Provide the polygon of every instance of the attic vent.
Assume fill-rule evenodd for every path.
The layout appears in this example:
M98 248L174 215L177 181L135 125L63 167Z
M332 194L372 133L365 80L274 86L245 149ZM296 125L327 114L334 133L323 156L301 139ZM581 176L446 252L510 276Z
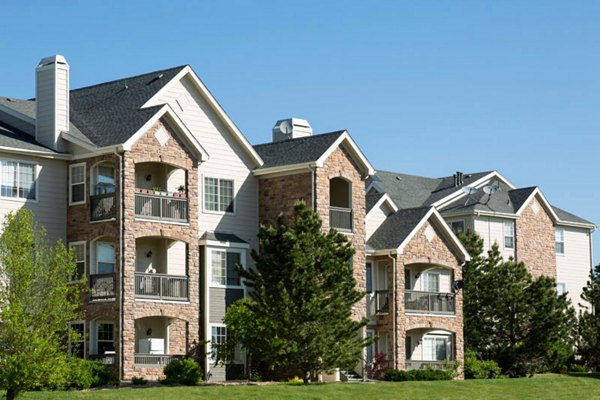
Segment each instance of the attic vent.
M432 228L430 224L425 230L424 234L428 242L431 242L433 239L435 235L435 232L433 228Z
M160 127L155 133L155 137L161 146L165 146L169 140L170 136L169 135L164 127Z
M537 202L534 202L531 207L533 212L537 215L540 210L538 205Z

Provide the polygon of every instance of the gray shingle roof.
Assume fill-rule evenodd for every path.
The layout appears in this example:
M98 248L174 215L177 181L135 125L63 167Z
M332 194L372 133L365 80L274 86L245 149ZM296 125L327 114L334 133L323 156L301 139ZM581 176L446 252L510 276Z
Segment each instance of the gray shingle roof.
M584 219L566 211L559 208L555 206L551 206L561 221L579 223L594 225L596 225L594 223Z
M57 154L55 151L44 146L35 141L35 138L28 134L20 131L0 122L0 146L4 147L27 150L33 151L44 152L51 154Z
M469 212L480 211L501 213L512 214L516 213L531 194L537 187L533 187L518 189L512 189L503 182L499 182L498 191L491 195L486 194L481 188L474 193L468 196L456 200L444 207L441 214L446 214L460 212Z
M12 109L31 118L35 118L35 114L36 110L35 105L35 101L31 100L26 100L11 98L4 97L0 96L0 104Z
M384 195L383 193L379 193L375 192L377 193L371 193L366 195L366 212L368 213L375 205Z
M305 163L317 161L346 130L341 130L333 132L315 135L307 137L287 140L273 143L258 144L253 146L256 151L265 163L261 168L265 168Z
M397 249L424 217L432 207L419 207L399 210L387 218L372 235L367 242L367 246L375 250Z
M248 243L234 234L223 233L219 232L206 232L201 236L200 240L205 240L225 242L248 244Z

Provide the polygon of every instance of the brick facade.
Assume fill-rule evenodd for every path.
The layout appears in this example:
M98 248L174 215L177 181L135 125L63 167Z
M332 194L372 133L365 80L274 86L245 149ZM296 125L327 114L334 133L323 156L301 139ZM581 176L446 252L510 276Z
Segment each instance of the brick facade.
M536 197L534 198L516 221L515 226L515 257L517 261L523 262L531 274L535 277L543 275L556 278L555 232L553 222L549 214Z
M272 225L276 224L278 213L284 213L284 215L290 215L296 202L300 200L304 201L312 209L313 175L312 171L303 173L281 176L265 178L259 179L259 224Z

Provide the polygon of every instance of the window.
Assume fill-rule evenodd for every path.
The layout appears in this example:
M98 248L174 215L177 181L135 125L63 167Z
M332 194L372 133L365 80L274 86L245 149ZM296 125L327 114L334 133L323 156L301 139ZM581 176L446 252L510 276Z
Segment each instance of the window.
M564 244L564 229L562 228L556 228L555 231L555 250L557 254L564 254L565 247Z
M71 281L77 281L81 279L85 276L85 260L86 262L85 242L73 242L68 246L73 250L75 257L76 266L76 270L74 275Z
M94 195L100 195L104 194L115 193L115 168L109 165L99 165L94 168L94 180L93 185Z
M421 275L422 283L422 290L428 292L440 292L440 274L437 272L426 272Z
M241 286L241 281L239 276L235 269L235 265L242 265L240 252L225 251L219 250L211 250L212 283L218 285Z
M411 270L409 269L405 269L405 274L404 272L405 278L404 288L407 290L411 290Z
M214 362L217 358L218 352L218 346L226 344L227 334L227 330L226 326L213 326L211 332L211 343L212 345L211 358Z
M374 354L374 345L373 341L374 337L374 332L370 330L366 330L366 336L370 343L366 348L366 359L367 363L371 364L373 362Z
M465 222L461 220L462 221L457 221L451 222L451 228L454 233L459 233L457 232L464 233L465 231Z
M114 343L114 324L111 322L98 322L97 325L97 354L111 354L115 352Z
M69 354L76 357L81 358L85 358L85 323L82 321L77 321L69 323Z
M36 200L36 165L28 163L2 160L0 163L2 171L1 175L0 196L4 197L25 199L32 200Z
M514 249L514 221L505 221L504 224L504 248L507 249Z
M96 258L95 273L98 274L113 273L115 270L115 248L114 244L105 242L97 242L95 247L96 249Z
M423 337L423 359L426 361L439 361L448 360L452 359L451 341L449 336L435 335L428 335Z
M373 291L372 272L372 264L370 263L366 263L366 293L372 293Z
M86 166L84 162L80 164L74 164L69 167L69 200L70 204L80 204L85 203L85 188L86 184L85 179L85 170Z
M408 335L407 335L405 339L405 358L406 360L410 360L412 357L412 350L413 352L412 345L412 336Z
M557 295L561 295L567 292L566 288L566 284L561 282L558 282L556 286Z
M234 201L233 190L234 184L233 180L229 180L205 177L205 194L204 198L205 210L209 211L213 211L233 213L234 211Z

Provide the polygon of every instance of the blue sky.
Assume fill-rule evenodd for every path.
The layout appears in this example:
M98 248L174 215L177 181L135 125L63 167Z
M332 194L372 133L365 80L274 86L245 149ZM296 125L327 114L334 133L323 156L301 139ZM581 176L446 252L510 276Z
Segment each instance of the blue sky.
M267 142L275 120L292 116L308 119L316 133L347 128L376 168L435 177L451 175L456 170L467 172L497 169L517 186L540 186L548 199L555 205L600 224L600 171L596 157L600 143L600 2L513 1L392 1L320 1L283 2L247 1L194 2L162 1L100 1L3 2L0 95L26 98L34 96L34 69L41 57L62 53L71 65L71 88L75 88L176 65L190 64L252 143ZM595 261L600 260L600 239L596 239Z

